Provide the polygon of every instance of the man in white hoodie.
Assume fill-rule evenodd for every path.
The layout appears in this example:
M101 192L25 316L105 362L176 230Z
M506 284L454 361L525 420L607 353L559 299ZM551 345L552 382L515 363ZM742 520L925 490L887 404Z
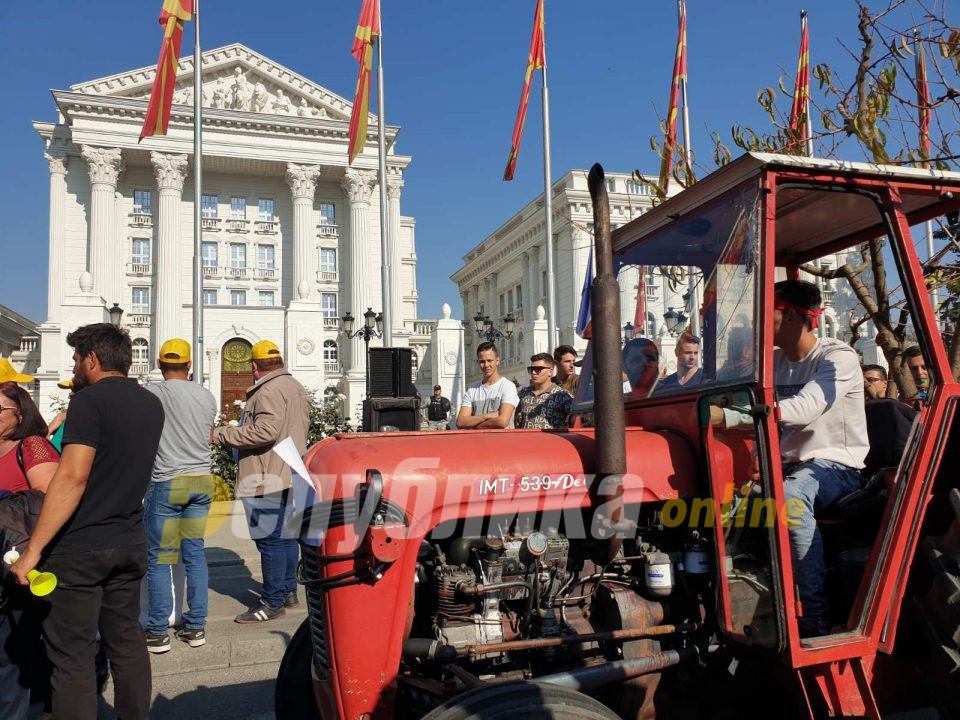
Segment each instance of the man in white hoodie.
M799 623L802 637L829 633L829 615L824 583L825 571L821 538L814 515L861 486L860 472L869 449L862 374L857 353L843 341L817 336L818 318L822 312L820 292L815 285L804 281L789 280L776 283L773 319L774 341L774 371L781 427L780 446L787 503L802 501L805 511L789 529L795 576L803 611ZM753 421L734 411L724 409L722 421L727 427Z

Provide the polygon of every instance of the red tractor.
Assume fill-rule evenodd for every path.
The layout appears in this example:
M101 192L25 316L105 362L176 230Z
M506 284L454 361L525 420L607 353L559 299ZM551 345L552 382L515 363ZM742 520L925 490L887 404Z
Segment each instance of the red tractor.
M593 329L569 431L512 430L345 434L323 440L305 458L319 499L302 514L302 580L310 614L291 642L278 674L276 704L278 719L374 719L856 717L877 718L894 711L936 707L942 717L960 717L960 425L955 418L960 388L952 376L910 229L944 215L954 228L960 204L960 174L770 155L746 155L612 233L602 168L591 170L597 275L592 292ZM832 630L816 637L800 637L802 616L788 538L792 509L785 504L772 343L773 285L808 266L840 271L821 284L825 302L835 308L880 299L873 321L859 323L892 358L906 345L917 345L923 369L920 392L905 365L890 364L891 382L916 400L904 444L884 441L884 422L868 427L871 445L861 488L816 513L823 543ZM695 291L702 377L698 385L640 386L622 357L620 294L635 298L635 286L650 277L667 277L666 292ZM753 420L730 430L711 423L711 408L734 408Z

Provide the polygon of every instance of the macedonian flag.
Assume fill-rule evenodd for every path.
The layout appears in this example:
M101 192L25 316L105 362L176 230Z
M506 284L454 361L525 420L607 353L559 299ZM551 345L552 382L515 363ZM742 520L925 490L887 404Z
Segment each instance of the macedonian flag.
M809 63L809 35L806 11L802 11L801 16L801 39L793 99L789 121L791 131L795 139L788 147L797 148L801 153L806 151L810 140L809 131L810 78Z
M375 39L380 37L381 32L379 0L363 0L361 11L352 47L352 54L359 64L359 70L349 129L349 157L348 164L352 164L357 155L362 151L366 139L373 60L373 50Z
M149 136L167 134L169 119L177 72L184 22L191 20L193 12L193 0L164 0L159 21L164 30L164 37L158 61L157 69L144 123L139 140Z
M533 74L535 70L544 68L546 64L545 55L543 0L538 0L535 13L532 37L523 87L512 139L512 144L504 174L503 179L508 181L513 179L526 115Z
M662 151L661 166L659 177L659 187L666 194L669 188L674 153L677 146L677 123L679 112L679 95L681 82L686 82L687 71L686 20L685 3L681 3L679 16L678 35L668 109L665 121L665 134ZM689 144L689 139L685 139Z

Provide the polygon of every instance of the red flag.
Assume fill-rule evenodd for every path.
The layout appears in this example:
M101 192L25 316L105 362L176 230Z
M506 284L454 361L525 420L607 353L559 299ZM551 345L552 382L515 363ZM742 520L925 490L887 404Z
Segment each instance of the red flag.
M138 142L148 136L167 134L170 113L178 66L184 22L191 20L193 12L193 0L164 0L159 21L164 30L164 36L158 61L157 68L144 123Z
M545 54L543 4L543 0L537 0L530 50L520 102L513 132L512 144L503 178L506 182L513 179L525 120L533 74L535 70L544 68L546 63Z
M373 61L373 50L375 39L380 37L381 32L379 0L364 0L362 5L351 53L360 65L349 127L349 137L348 164L352 164L357 155L362 151L365 143L369 109L369 100Z
M665 125L665 134L662 152L662 160L659 178L659 185L663 192L667 193L672 168L673 156L677 143L677 122L679 111L679 94L681 81L686 81L687 68L686 45L686 22L685 3L681 3L680 10L678 36L668 110Z
M635 334L646 336L647 325L646 320L646 290L647 272L645 266L640 266L635 313L633 324Z
M787 148L799 148L801 152L805 152L810 138L808 130L810 90L809 67L809 36L806 11L801 11L801 39L793 100L790 116L790 127L794 139Z
M930 133L931 113L929 89L927 78L924 46L918 39L917 44L916 77L916 81L918 97L919 127L919 150L923 161L927 161L931 155Z

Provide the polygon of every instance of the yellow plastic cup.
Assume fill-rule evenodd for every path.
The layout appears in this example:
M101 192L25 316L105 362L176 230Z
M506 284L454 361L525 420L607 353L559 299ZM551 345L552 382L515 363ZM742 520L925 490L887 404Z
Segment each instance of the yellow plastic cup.
M29 571L27 575L29 582L29 586L30 592L36 596L41 597L48 595L56 588L58 582L56 577L53 573L47 572L42 572L35 569Z

